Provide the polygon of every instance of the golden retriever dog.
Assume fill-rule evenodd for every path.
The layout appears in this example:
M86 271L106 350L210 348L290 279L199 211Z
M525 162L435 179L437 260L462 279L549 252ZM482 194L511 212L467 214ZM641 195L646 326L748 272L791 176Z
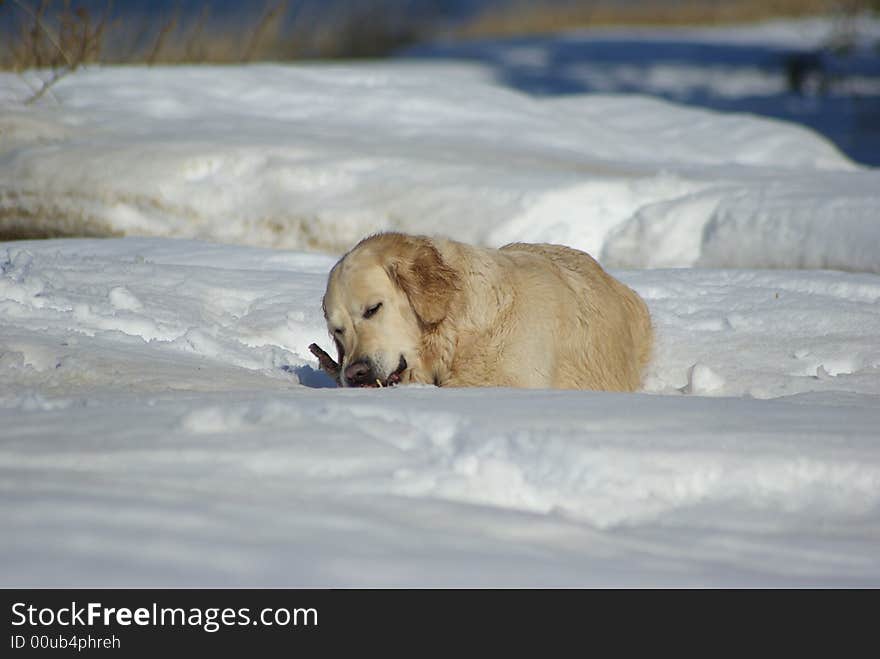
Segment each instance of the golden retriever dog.
M340 259L330 273L323 303L325 317L338 352L340 385L347 387L378 387L412 382L456 387L483 386L631 391L638 388L652 349L652 326L646 305L635 292L608 274L589 254L559 245L513 243L498 249L479 248L450 240L384 232L364 239Z

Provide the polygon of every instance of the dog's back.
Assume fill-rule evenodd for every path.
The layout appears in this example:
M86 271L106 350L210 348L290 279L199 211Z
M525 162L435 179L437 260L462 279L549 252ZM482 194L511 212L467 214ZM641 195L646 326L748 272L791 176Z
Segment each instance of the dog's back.
M538 259L535 266L518 273L518 281L526 280L525 286L537 288L542 299L542 314L552 316L533 320L545 326L538 331L548 339L543 354L536 354L537 359L553 359L551 387L631 391L640 387L644 370L651 356L653 334L648 310L642 299L628 287L611 276L588 254L561 245L514 243L501 248L499 252L517 261Z

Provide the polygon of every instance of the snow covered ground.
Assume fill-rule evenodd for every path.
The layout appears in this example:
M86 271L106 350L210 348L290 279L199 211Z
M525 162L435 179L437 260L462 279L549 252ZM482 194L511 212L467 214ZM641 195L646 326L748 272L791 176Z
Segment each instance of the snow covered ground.
M0 584L22 585L880 585L880 276L804 271L646 270L617 273L647 299L657 326L658 352L643 394L403 387L390 390L333 389L305 348L313 339L328 345L319 303L331 258L310 254L159 239L33 241L0 245L0 524Z
M535 97L510 89L483 64L400 60L343 65L123 68L83 71L62 81L37 108L18 103L29 91L13 74L0 74L0 236L21 236L23 227L50 235L140 235L192 238L265 246L340 252L375 229L446 233L468 242L496 245L518 240L562 242L591 252L609 266L634 268L671 266L825 268L880 272L880 230L876 221L880 198L880 170L859 168L823 138L802 127L759 117L712 112L636 95L579 95Z
M0 73L0 235L11 237L35 227L44 232L126 238L0 242L0 585L464 585L880 585L880 171L858 166L809 129L753 116L712 112L636 95L528 96L499 80L484 63L401 61L337 65L96 69L67 77L35 107L24 107L25 82ZM386 228L441 234L492 246L515 240L562 242L591 252L646 298L657 328L657 353L639 394L418 387L356 391L335 389L306 349L313 340L329 347L319 302L333 257L368 232Z

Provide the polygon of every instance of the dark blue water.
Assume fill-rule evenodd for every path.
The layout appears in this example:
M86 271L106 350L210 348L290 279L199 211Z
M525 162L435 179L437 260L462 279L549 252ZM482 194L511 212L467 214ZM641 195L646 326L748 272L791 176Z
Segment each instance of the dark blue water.
M106 0L73 0L72 6L85 8L96 15L106 10L109 3L113 17L120 18L131 16L170 16L176 13L183 17L198 15L207 8L214 17L234 17L238 15L259 13L272 6L279 4L279 0L114 0L110 3ZM458 20L472 15L494 5L511 4L502 0L289 0L287 13L292 15L305 10L330 14L347 9L375 8L379 12L403 12L416 16L429 16L441 19ZM5 3L0 9L0 24L8 24L18 10L9 3ZM25 4L35 8L38 4L38 0L25 0ZM61 0L55 0L55 6L62 6Z
M619 68L664 65L697 65L721 77L732 69L760 70L787 80L793 66L800 64L805 81L800 87L793 83L774 94L725 96L699 85L650 94L675 102L727 112L751 113L805 125L823 135L856 162L880 167L880 93L847 91L847 81L856 77L875 80L874 89L880 85L880 52L840 53L785 50L767 46L680 40L638 40L605 36L598 38L555 38L551 36L484 40L468 44L411 46L404 54L410 57L472 59L490 67L499 82L534 96L555 96L596 92L646 94L644 87L615 74ZM601 88L594 88L582 73L584 65L594 72L604 73ZM525 47L534 56L525 61L510 54Z

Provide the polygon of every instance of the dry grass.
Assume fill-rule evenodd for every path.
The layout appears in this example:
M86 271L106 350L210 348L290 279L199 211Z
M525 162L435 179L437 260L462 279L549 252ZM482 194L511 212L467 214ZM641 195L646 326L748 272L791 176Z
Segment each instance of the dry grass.
M715 25L753 22L775 18L812 16L837 12L854 12L880 3L875 0L685 0L678 2L658 0L621 4L607 0L574 0L570 2L522 2L509 7L485 12L456 31L455 36L466 38L550 33L573 28L623 25L674 26Z
M73 7L70 0L65 0L53 7L53 0L42 0L32 7L22 0L9 0L9 4L28 18L19 22L18 29L9 41L7 50L8 68L19 71L30 68L47 69L50 73L24 102L29 105L47 93L54 84L83 65L97 60L106 28L109 9L96 18L87 9Z
M110 49L104 61L115 63L177 64L186 63L232 63L271 59L286 59L279 56L284 39L283 28L289 5L287 1L266 4L262 10L249 14L241 24L237 21L233 23L213 18L207 5L196 16L184 17L177 12L158 21L141 20L142 24L136 28L137 39L122 39L131 45L127 48L120 46ZM119 32L124 35L132 31L131 26L124 26Z
M348 58L381 56L424 35L423 24L401 12L402 0L364 0L327 7L318 3L304 6L294 0L268 0L263 4L247 4L234 16L214 17L207 3L201 11L185 16L178 10L164 15L127 16L123 19L108 20L113 0L108 0L106 12L96 18L77 5L76 0L0 0L0 12L12 12L15 28L10 35L0 35L0 68L19 71L38 68L71 68L88 62L144 64L231 63L259 61L283 61L311 58Z
M329 3L302 3L295 0L265 0L264 4L242 3L242 11L233 17L213 16L207 3L200 12L184 15L179 12L109 19L113 0L107 0L106 10L95 16L77 5L77 0L0 0L0 11L17 26L10 34L0 34L0 67L8 70L47 69L53 72L48 85L34 93L44 94L55 80L90 62L141 64L224 63L384 56L400 46L439 34L443 27L438 14L417 17L405 10L406 0L357 0ZM850 15L870 7L880 12L880 0L650 0L624 3L612 0L539 0L496 6L444 35L465 38L554 32L578 27L631 24L652 25L686 25L731 23L836 12Z
M17 31L7 45L7 57L10 68L21 70L28 68L50 68L75 67L96 59L100 52L100 46L107 23L107 13L95 18L85 8L76 8L67 0L55 5L52 0L42 0L32 7L22 0L9 0L9 4L22 12L27 19L19 22Z

